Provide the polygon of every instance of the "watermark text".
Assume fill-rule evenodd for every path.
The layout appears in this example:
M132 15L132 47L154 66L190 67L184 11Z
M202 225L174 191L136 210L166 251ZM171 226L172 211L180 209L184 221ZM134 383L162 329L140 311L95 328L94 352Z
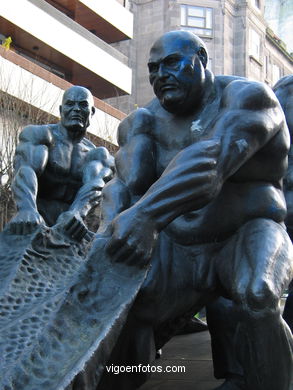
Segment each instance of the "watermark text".
M111 364L113 365L106 366L106 370L108 373L112 373L116 375L120 374L121 373L185 373L186 369L186 367L184 366L172 365L163 366L157 365L149 365L151 364L145 365L140 364L138 365L126 365L124 366Z

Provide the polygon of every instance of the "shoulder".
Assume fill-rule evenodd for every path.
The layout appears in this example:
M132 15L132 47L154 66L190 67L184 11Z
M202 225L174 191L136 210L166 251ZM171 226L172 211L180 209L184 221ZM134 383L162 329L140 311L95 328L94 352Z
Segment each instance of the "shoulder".
M218 89L222 89L223 90L230 84L235 81L247 81L247 79L243 77L237 76L221 75L217 75L219 76L214 76L214 81Z
M291 91L292 93L293 87L293 74L282 77L278 82L277 82L273 88L273 89L275 92L282 91Z
M51 145L51 144L53 140L53 136L49 126L45 125L29 125L24 128L21 132L19 138L20 142L29 142L36 145L42 144L47 146Z
M290 76L286 76L279 80L277 84L275 85L273 89L279 101L284 112L289 130L291 134L291 138L293 135L293 75L288 75Z
M118 128L118 142L121 147L132 137L136 135L143 134L151 134L153 130L153 124L154 116L152 112L146 107L140 108L134 111L125 118L120 124Z
M273 88L273 90L275 93L278 99L284 110L285 112L288 107L289 106L292 110L293 102L293 75L289 75L280 79Z
M223 91L222 101L222 105L228 107L235 109L245 109L254 111L271 108L276 108L279 104L277 99L275 95L270 87L263 83L249 80L245 79L240 79L229 82Z

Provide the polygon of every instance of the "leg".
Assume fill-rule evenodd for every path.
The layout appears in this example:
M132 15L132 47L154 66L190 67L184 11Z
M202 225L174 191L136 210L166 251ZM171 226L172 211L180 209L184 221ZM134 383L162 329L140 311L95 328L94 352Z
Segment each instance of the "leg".
M224 293L233 300L240 319L236 328L235 338L237 349L237 357L243 368L247 390L289 390L293 367L292 352L292 335L288 327L281 317L279 302L282 292L286 287L292 277L292 245L284 229L273 221L262 219L256 219L245 224L227 243L220 253L217 262L217 271Z
M293 332L293 280L292 280L289 287L289 294L286 301L283 314L283 317L289 326L291 330L292 334ZM293 207L288 207L288 212L286 222L287 231L289 236L291 240L292 243L293 241L293 229L292 225L293 219ZM293 200L292 198L293 192L291 191L287 191L287 193L285 193L287 205L289 204L293 204Z
M153 330L151 325L140 321L136 318L131 313L128 318L123 330L120 335L109 360L107 364L108 367L113 367L113 371L109 371L105 370L99 383L97 389L102 390L118 389L121 390L133 390L137 389L151 376L151 370L146 367L155 360L155 348L154 343ZM126 366L134 367L132 372L115 372L116 369Z
M290 328L292 333L293 333L293 282L292 280L289 290L289 294L286 300L283 315L284 320L286 321Z
M132 309L125 327L113 351L108 365L126 365L135 366L151 364L155 357L156 350L164 345L176 332L185 316L189 319L192 313L196 312L215 296L210 290L210 283L215 285L214 279L210 282L211 277L206 277L209 271L203 272L203 283L199 283L201 287L206 283L204 291L197 291L194 287L195 262L193 260L195 254L202 259L200 271L209 258L207 251L198 249L186 248L185 252L181 245L176 246L169 238L161 233L152 261L152 266ZM97 389L102 390L116 389L131 390L137 389L147 378L149 373L140 371L134 373L114 375L105 371Z
M230 300L221 297L209 304L206 309L207 313L207 319L209 331L211 335L211 342L214 371L214 375L217 379L224 378L227 380L218 388L221 389L234 389L236 390L244 388L243 370L237 359L236 353L237 347L235 344L235 333L239 319L239 312L234 308L235 304Z

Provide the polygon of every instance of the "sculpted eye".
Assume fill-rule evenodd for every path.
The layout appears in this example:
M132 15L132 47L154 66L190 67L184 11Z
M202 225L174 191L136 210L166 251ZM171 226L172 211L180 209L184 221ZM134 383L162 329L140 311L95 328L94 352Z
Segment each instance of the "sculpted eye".
M169 68L177 68L179 66L180 58L176 57L170 57L166 58L164 62L165 66L167 66Z
M159 68L158 64L153 63L149 63L148 65L149 71L150 73L157 72Z
M172 58L170 60L169 58L166 62L166 65L169 66L173 66L177 65L178 62L177 59Z

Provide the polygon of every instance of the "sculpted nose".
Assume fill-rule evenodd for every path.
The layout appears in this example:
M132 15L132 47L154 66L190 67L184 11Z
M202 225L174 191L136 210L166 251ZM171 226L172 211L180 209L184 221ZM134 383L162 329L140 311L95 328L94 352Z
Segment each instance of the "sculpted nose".
M165 66L162 64L160 64L158 71L158 76L159 78L163 78L168 77L168 73Z
M75 103L73 109L75 111L80 111L80 107L78 103Z

